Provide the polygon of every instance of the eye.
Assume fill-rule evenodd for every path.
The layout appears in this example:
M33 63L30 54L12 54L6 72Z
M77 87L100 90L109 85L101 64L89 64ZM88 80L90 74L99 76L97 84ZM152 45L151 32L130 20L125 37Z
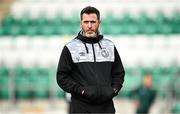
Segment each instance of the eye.
M84 21L82 22L86 24L90 23L93 24L97 22L95 21Z
M84 21L85 24L86 22L86 24L90 22L88 21Z
M96 23L96 21L89 21L92 23Z

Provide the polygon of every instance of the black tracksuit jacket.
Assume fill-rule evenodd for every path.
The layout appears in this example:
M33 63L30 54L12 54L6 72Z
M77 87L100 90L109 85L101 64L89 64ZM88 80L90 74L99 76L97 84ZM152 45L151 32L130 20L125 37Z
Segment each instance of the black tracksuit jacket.
M83 102L94 104L99 104L112 100L113 97L117 95L121 88L124 81L124 77L125 73L120 57L114 45L110 40L103 38L103 36L98 34L97 38L88 38L83 36L79 33L77 37L64 46L60 58L58 65L57 72L57 82L60 87L65 91L71 93L72 97ZM82 94L83 89L84 90L84 94L82 96ZM115 89L116 91L113 90Z

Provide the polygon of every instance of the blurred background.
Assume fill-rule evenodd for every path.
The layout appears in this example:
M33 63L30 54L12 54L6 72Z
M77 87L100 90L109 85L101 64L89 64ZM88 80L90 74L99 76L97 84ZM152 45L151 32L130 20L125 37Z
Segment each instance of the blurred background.
M114 42L120 55L126 71L124 86L119 94L114 100L117 113L132 114L135 112L135 108L133 104L133 100L129 98L130 91L139 86L141 83L144 71L148 71L152 72L153 78L153 87L157 92L157 97L151 109L150 113L163 114L180 113L180 0L0 0L0 114L56 114L67 113L68 108L68 104L63 90L59 88L56 82L56 70L62 48L68 42L75 37L80 30L79 23L79 19L81 9L89 5L94 6L100 10L101 14L101 21L102 21L100 30L104 35L107 38Z

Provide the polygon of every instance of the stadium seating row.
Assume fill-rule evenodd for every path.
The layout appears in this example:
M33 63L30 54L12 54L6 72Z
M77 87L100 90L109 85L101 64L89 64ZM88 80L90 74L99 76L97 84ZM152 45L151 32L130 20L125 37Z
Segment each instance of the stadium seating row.
M102 27L101 29L102 33L107 34L113 35L126 34L179 34L180 32L180 13L176 12L174 13L172 17L166 17L162 12L157 14L157 16L153 17L148 16L147 14L143 13L136 17L132 17L132 16L128 14L124 14L122 17L115 16L111 14L107 14L102 21ZM69 35L75 34L80 30L79 25L79 18L77 17L66 17L61 15L57 15L55 18L51 19L45 16L45 15L38 18L34 19L28 16L24 16L24 17L18 19L10 15L8 15L3 18L2 23L0 27L0 35L51 35L55 34L64 35L68 34Z
M64 92L57 86L55 78L55 67L44 68L39 66L28 67L18 66L14 67L16 68L9 68L3 65L1 65L0 70L0 98L7 98L11 96L10 93L14 92L15 96L18 98L43 98L56 97L60 97L60 98L64 97ZM135 67L125 67L126 71L126 74L124 86L122 90L122 92L120 92L119 96L122 97L122 96L127 97L130 91L141 84L143 73L149 71L147 72L152 72L153 76L154 83L154 87L158 92L159 97L163 97L174 91L174 94L178 97L180 97L180 93L179 89L180 85L179 70L180 66L174 65L166 67L165 67L157 65L156 66L148 67L141 66Z
M17 67L13 69L13 71L8 68L4 66L1 66L0 69L0 76L1 74L0 81L0 98L8 98L12 97L10 94L10 93L14 92L15 96L13 97L19 98L48 98L53 95L56 96L62 97L64 96L64 92L58 87L57 86L56 82L53 81L55 81L55 77L54 72L51 72L56 68L50 69L52 68L44 68L40 67L26 68L21 66L17 66Z

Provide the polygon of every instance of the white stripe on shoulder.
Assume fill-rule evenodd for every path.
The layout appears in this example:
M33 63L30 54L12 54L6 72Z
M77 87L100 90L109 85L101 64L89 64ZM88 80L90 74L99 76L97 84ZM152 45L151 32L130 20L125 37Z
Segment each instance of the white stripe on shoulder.
M114 45L114 44L111 40L104 38L101 40L102 43L110 45Z

